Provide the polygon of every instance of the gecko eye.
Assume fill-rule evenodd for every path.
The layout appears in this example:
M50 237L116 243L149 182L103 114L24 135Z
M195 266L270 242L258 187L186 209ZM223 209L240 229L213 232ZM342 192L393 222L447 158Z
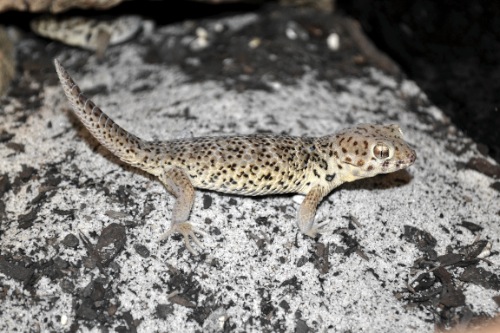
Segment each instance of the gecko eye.
M385 144L379 142L374 146L373 151L374 156L379 159L385 159L389 157L390 148Z

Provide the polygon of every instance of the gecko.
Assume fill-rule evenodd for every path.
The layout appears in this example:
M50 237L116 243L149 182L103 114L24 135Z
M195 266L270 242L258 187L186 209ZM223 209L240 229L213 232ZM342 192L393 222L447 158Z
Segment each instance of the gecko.
M122 43L130 39L136 35L142 27L143 22L140 16L128 15L115 18L101 19L97 19L86 17L61 17L45 15L31 21L30 26L35 33L44 37L56 40L66 44L79 47L93 51L95 51L98 58L102 58L108 46Z
M197 246L203 247L197 235L207 235L188 221L195 197L195 188L233 194L251 196L291 193L306 195L298 210L296 223L301 233L314 238L322 231L327 222L318 223L315 218L317 207L326 195L341 184L359 179L393 172L406 168L416 161L416 153L404 139L400 127L396 125L360 124L333 134L319 137L300 137L284 135L246 135L185 138L165 141L146 141L123 129L82 93L80 89L56 58L55 68L66 96L75 114L92 135L105 147L122 161L157 177L169 193L175 197L170 227L161 239L175 233L180 233L188 250L194 254L198 253L191 245L191 239Z

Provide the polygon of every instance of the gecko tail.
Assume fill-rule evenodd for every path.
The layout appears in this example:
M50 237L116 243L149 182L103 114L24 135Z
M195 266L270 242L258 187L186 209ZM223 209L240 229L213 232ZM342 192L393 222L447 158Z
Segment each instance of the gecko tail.
M62 66L57 59L54 59L55 67L60 81L65 94L68 99L75 114L94 137L104 146L121 160L134 166L146 169L146 165L144 165L143 160L145 153L150 147L150 143L145 141L134 135L128 132L118 125L87 97L83 94L78 86L73 80L69 74Z

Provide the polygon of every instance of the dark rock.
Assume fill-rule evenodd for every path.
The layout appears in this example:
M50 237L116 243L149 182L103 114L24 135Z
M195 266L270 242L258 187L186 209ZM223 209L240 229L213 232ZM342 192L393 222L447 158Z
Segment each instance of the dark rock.
M25 151L25 145L23 144L11 142L10 142L6 144L6 147L11 149L17 152L24 153Z
M34 168L29 166L23 165L22 166L22 170L18 175L20 179L24 182L26 182L31 179L32 176L37 173L37 170Z
M279 304L279 306L287 312L290 310L290 306L288 302L284 300L282 300Z
M488 289L493 289L499 291L500 289L500 276L488 271L483 268L475 266L468 266L458 278L462 281L466 282L470 282Z
M105 266L112 260L123 250L126 240L126 235L124 226L120 225L116 223L112 223L103 229L94 250L99 256L101 264Z
M500 192L500 182L495 182L491 184L490 187L499 192Z
M302 283L299 283L298 280L296 276L293 277L284 281L280 284L280 287L286 286L290 286L294 289L296 290L300 290L301 288Z
M30 201L30 204L34 206L38 205L41 203L45 202L47 199L47 191L41 191L37 196Z
M137 331L136 329L140 322L139 320L134 320L134 319L130 311L126 311L119 317L122 319L124 319L128 327L127 328L125 331L122 332L126 333L136 333Z
M104 299L105 291L104 287L103 287L102 283L98 282L94 282L91 288L90 299L95 302L100 301Z
M403 235L406 240L407 241L416 245L418 249L424 252L429 249L433 249L436 246L437 242L435 238L427 232L412 226L406 225L404 227L404 233Z
M23 229L27 229L31 227L32 226L34 221L37 217L38 212L34 209L33 208L30 212L24 215L20 215L20 216L18 219L19 228Z
M462 221L459 225L467 229L473 233L479 232L479 231L483 230L483 227L474 223L466 221Z
M465 255L465 259L468 260L476 259L478 256L482 254L484 250L491 246L490 242L486 240L478 240L473 243L465 246L460 249L460 253L462 253Z
M426 290L433 286L436 282L436 280L433 275L427 272L420 274L417 278L410 283L410 284L414 291L418 292L424 290Z
M150 252L148 248L143 245L139 244L136 244L134 247L134 248L139 255L144 258L146 258L150 256Z
M0 226L1 228L1 223L3 220L6 214L6 206L4 202L5 201L0 200Z
M459 262L464 259L464 255L456 253L447 253L447 254L440 256L437 257L437 259L440 263L443 266L447 266L455 264Z
M4 174L0 175L0 198L8 191L11 189L11 184L10 182L7 174Z
M171 304L158 304L156 307L156 312L157 316L161 319L167 319L168 317L168 315L172 314L174 311L174 306Z
M11 140L15 135L4 130L2 130L2 132L0 134L0 143L5 143Z
M75 287L74 283L70 280L63 279L60 283L61 289L65 292L69 294L72 294L74 291Z
M493 178L495 179L499 179L500 177L500 166L491 163L487 160L483 158L471 158L467 163L467 167L471 169L475 170L483 174Z
M30 280L34 273L34 269L24 267L24 263L22 261L16 262L10 262L6 260L3 256L0 256L0 272L9 277L22 282L26 283Z
M53 261L54 265L60 269L65 269L69 267L70 266L68 262L59 257L57 257L53 259Z
M57 261L53 260L51 260L40 262L35 263L35 264L38 269L36 270L37 276L42 275L46 276L53 280L61 279L64 275L59 266L59 264L64 266L65 265L63 260L59 258Z
M439 299L439 303L445 306L450 307L459 307L465 305L465 296L462 291L463 290L452 287L450 288L443 288L443 291Z
M79 244L79 239L73 234L67 234L63 240L62 239L62 244L69 248L77 248Z
M74 215L74 209L65 210L57 209L58 208L54 209L51 211L55 214L63 216L70 216Z
M81 305L78 308L76 312L76 318L92 321L96 319L97 317L97 313L95 309L93 307L90 300L86 299L85 299Z
M213 199L212 198L210 195L204 194L203 197L203 209L207 209L211 207Z
M296 324L295 333L307 333L311 330L310 329L307 325L306 322L300 319L297 319Z

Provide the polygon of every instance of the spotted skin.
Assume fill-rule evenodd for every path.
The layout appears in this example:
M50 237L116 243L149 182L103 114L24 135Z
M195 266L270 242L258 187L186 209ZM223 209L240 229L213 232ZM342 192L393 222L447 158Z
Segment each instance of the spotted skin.
M95 51L98 57L102 57L108 46L118 44L127 41L136 35L142 27L142 19L137 16L129 15L122 16L112 19L95 19L87 17L66 17L60 18L55 16L45 15L31 21L30 25L32 30L41 36L59 41L68 45L75 46L85 49Z
M186 247L193 253L197 253L190 245L189 238L200 244L195 234L203 233L187 222L193 204L196 188L249 196L289 193L305 194L305 198L298 211L297 224L301 232L314 238L323 225L314 221L317 206L330 191L343 183L403 169L413 164L417 155L404 140L399 126L363 124L323 137L303 137L263 135L189 138L162 142L149 142L136 137L120 127L89 99L83 95L78 87L57 60L54 62L64 91L76 115L98 141L123 161L157 176L167 189L176 199L172 215L172 223L167 235L178 232L184 236Z

